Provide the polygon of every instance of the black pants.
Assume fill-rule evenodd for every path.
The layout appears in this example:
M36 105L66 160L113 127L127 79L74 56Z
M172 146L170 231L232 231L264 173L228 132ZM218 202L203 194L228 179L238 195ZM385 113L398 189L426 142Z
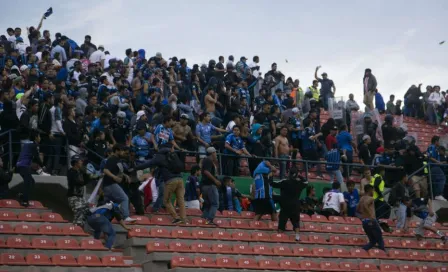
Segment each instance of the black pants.
M144 207L141 195L140 196L140 191L138 190L139 184L138 182L132 182L128 184L126 184L120 183L120 185L125 193L126 193L129 199L129 201L134 207L137 215L144 215Z
M54 135L54 139L48 141L48 147L47 147L50 152L46 153L48 157L47 161L46 166L48 170L50 169L54 171L59 171L60 169L60 165L61 149L64 144L64 142L65 138L61 135Z
M293 230L298 229L300 226L300 209L293 205L281 205L281 210L279 216L278 226L278 230L285 231L286 231L286 225L288 220L290 220L293 226Z
M224 170L224 174L230 176L238 176L240 175L239 170L239 157L231 156L226 156L222 157L225 158Z
M32 176L30 167L18 167L18 171L20 175L23 179L24 183L23 196L22 201L28 202L29 200L29 195L34 186L35 182L34 178Z
M382 232L377 220L375 220L363 219L362 222L363 228L365 232L368 237L369 241L363 248L363 249L367 251L373 247L377 244L379 249L385 250L384 245L384 241L382 236Z
M319 213L322 215L327 216L325 217L334 216L340 216L340 213L331 208L326 208L328 209L324 209Z

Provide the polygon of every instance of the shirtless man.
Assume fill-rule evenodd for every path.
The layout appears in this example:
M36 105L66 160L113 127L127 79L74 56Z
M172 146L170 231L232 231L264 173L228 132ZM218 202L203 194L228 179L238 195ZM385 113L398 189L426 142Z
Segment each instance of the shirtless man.
M215 112L216 110L215 105L221 105L219 101L218 103L218 94L214 92L214 90L212 86L208 87L207 95L205 96L205 100L206 112L208 112L213 120L214 117L216 117Z
M362 222L363 228L365 232L368 237L369 242L362 248L367 251L373 247L377 244L379 249L385 250L384 241L382 235L381 227L376 218L374 201L373 194L373 186L369 184L364 186L364 196L362 196L357 207L357 211L360 215Z
M171 107L173 110L174 112L177 108L178 94L179 92L177 86L173 86L172 89L172 93L168 99L168 104L172 106Z
M287 159L289 159L290 148L287 136L288 132L288 128L286 127L282 127L280 131L280 135L279 135L275 138L275 142L274 155L276 158L285 159L285 160L280 161L280 179L284 178L286 174Z
M185 142L188 140L194 139L194 136L191 129L188 125L188 115L184 114L182 114L180 118L180 122L176 124L173 128L173 132L175 141L176 141L179 146L184 146L189 144Z

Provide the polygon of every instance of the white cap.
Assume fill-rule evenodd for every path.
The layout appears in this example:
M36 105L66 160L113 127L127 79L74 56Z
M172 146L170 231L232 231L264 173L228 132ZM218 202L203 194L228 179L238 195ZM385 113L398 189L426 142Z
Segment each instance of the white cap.
M144 114L145 116L145 111L141 110L137 112L137 116L136 120L140 120L140 119Z
M20 71L22 72L28 69L28 66L27 65L23 65L20 67Z
M296 107L295 106L292 110L293 113L298 113L299 111L300 110Z
M362 138L363 141L369 140L370 138L370 136L368 135L364 135Z

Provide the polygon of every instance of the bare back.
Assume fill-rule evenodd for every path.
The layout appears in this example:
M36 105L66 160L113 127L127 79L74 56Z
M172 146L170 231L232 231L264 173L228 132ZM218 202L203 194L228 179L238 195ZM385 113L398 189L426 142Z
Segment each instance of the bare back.
M362 219L376 219L375 208L374 204L374 200L372 196L370 196L364 195L366 196L362 196L359 202L358 207L358 211L360 214Z
M208 93L205 97L205 101L206 111L209 113L214 113L215 111L215 105L216 101L214 97L213 97L209 94Z

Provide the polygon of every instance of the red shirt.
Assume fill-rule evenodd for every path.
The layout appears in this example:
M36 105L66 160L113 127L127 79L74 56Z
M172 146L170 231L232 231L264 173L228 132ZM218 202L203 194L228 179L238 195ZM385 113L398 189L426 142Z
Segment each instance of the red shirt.
M328 151L329 150L333 149L333 146L338 143L337 142L336 137L330 134L326 137L325 142L326 145Z

